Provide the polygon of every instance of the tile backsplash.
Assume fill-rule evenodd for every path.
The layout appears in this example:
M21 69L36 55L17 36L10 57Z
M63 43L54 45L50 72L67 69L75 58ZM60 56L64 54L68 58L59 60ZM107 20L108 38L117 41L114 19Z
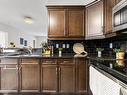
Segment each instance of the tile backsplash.
M70 40L64 41L48 41L52 46L53 44L54 49L54 53L58 53L58 48L63 48L63 53L74 53L73 50L73 45L76 43L83 43L85 47L85 50L89 53L97 53L96 50L96 48L104 48L103 54L113 55L111 54L115 53L113 51L113 49L118 48L122 48L126 50L127 53L127 36L123 36L125 37L117 37L102 39L97 40L93 40L77 41L70 41L72 40L68 41Z
M48 41L48 43L52 45L54 48L54 53L58 53L58 48L63 48L63 53L74 53L73 50L73 45L76 43L83 43L84 45L84 41L74 41L70 40L62 41L58 40L60 41L56 40L58 41Z
M116 37L104 39L98 40L90 40L85 42L88 54L89 53L97 53L96 50L96 48L104 48L103 54L112 55L116 53L112 50L116 48L121 48L125 50L127 54L127 37L126 36L122 37Z

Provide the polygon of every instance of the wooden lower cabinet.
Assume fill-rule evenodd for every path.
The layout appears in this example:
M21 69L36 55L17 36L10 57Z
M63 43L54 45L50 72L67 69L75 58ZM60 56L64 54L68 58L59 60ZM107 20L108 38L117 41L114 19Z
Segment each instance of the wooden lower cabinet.
M17 59L1 59L0 62L1 60L0 65L0 93L5 93L14 92L18 92L18 72Z
M21 85L20 90L21 88L21 92L38 92L39 90L39 65L37 64L21 64L21 82L20 80Z
M80 92L83 93L88 93L88 66L85 59L80 59L79 61L78 59L77 68L77 78L76 76L77 80L77 90L80 94Z
M17 65L1 65L4 67L0 67L0 76L1 74L0 79L1 79L0 82L1 83L0 90L1 88L0 92L17 92L18 88L18 72Z
M71 59L67 58L67 59L62 58L60 59L37 59L39 60L33 59L25 59L17 60L17 63L12 62L14 64L4 64L6 63L5 61L1 61L0 66L0 93L5 93L9 92L10 93L14 92L16 93L18 92L22 94L23 93L47 93L54 94L59 93L64 95L70 93L75 93L79 94L88 95L88 70L86 62L84 58L73 58ZM11 63L10 59L8 62L10 62ZM19 65L17 64L18 62L19 64Z
M42 92L56 92L57 90L57 73L56 69L57 71L57 66L55 65L42 65L41 68L42 68L41 75L41 88Z
M60 77L59 80L60 88L60 92L75 92L75 66L71 65L70 66L68 65L69 66L64 65L66 66L63 65L59 67L60 70L59 71L60 75L58 76Z

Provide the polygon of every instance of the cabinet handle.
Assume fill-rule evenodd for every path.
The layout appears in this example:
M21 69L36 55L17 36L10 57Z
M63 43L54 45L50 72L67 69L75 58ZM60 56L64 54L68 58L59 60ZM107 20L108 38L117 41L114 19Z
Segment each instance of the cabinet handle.
M65 60L67 61L63 61L62 63L71 63L71 61Z
M43 63L53 63L53 61L46 61Z
M61 68L59 67L58 69L56 66L56 74L57 76L58 72L60 73L61 72Z
M71 61L63 61L63 63L67 63Z

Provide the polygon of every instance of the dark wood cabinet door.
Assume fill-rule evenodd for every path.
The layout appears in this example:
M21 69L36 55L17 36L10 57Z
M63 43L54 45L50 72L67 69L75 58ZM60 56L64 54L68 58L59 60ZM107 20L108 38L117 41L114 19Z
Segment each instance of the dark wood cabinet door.
M0 65L1 69L0 67L0 80L1 78L0 82L1 86L0 87L0 92L6 92L4 93L9 92L17 92L18 90L18 69L17 65Z
M57 90L57 74L58 76L57 70L57 66L55 65L43 65L41 66L42 70L41 77L42 75L41 79L42 91L45 92L56 92Z
M60 68L60 81L59 79L60 83L59 82L60 85L60 92L74 92L75 90L75 70L74 66L70 65L72 66L60 66L59 70Z
M81 9L77 10L79 9L69 9L68 12L68 36L71 37L84 37L84 22L85 14L84 16L85 12L83 9Z
M5 59L1 59L0 62L0 92L6 93L7 92L17 92L18 90L18 65L17 64L18 60L13 58L3 58Z
M105 34L113 33L112 32L112 9L115 5L115 0L105 0L103 1L104 3L104 30Z
M78 92L81 92L88 93L88 67L85 59L80 59L79 61L78 59L77 68L77 88Z
M85 28L84 24L85 20L84 22L85 14L85 7L79 6L48 6L48 10L49 26L48 39L51 40L83 40L84 38L84 32Z
M25 64L21 64L21 91L24 92L38 92L39 88L39 66L40 65L36 64L31 63L33 64L27 63Z
M53 9L55 10L50 10L48 11L49 15L48 13L49 17L49 28L48 37L65 37L66 33L64 32L66 32L65 27L66 29L65 24L65 10L63 9Z
M104 36L103 33L103 1L102 0L86 8L86 39L90 39L101 38Z
M62 92L74 92L75 90L75 65L72 59L62 59L60 60L59 61L59 71L58 69L59 73L59 91Z

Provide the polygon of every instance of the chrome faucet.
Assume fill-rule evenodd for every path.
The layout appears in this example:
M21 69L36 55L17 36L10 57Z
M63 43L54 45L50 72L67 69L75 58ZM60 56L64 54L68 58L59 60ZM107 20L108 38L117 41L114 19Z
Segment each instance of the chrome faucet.
M28 46L30 47L26 50L28 50L30 55L32 55L33 51L32 53L32 47Z

